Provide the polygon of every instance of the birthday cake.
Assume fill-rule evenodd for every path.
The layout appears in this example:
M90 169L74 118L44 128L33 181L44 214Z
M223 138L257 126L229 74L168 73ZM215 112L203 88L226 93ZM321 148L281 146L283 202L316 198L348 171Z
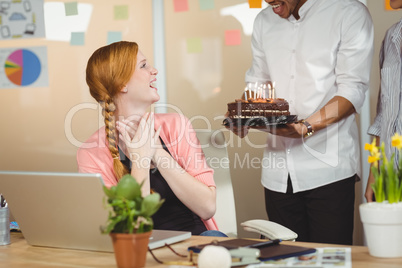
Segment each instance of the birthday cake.
M275 89L275 82L272 83L272 87L270 83L262 83L258 84L258 82L254 84L254 86L249 83L245 89L244 96L243 94L242 99L236 99L235 102L228 103L228 117L232 119L244 119L253 118L286 116L290 115L289 108L289 103L284 99L280 98L276 98Z
M237 99L233 102L227 103L228 109L228 118L246 118L265 117L269 117L285 115L285 116L290 115L289 108L289 103L285 99L279 98L266 98L259 97L255 98L248 98L247 100L243 99Z

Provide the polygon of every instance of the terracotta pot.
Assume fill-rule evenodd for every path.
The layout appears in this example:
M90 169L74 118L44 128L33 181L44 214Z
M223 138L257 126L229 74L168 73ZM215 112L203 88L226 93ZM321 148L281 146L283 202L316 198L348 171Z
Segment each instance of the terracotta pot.
M144 267L145 265L148 248L149 239L152 232L146 232L148 233L135 234L131 234L111 233L110 235L112 239L117 266L120 268L137 268Z
M390 258L402 257L402 202L390 204L386 202L382 203L372 202L359 205L360 214L370 255L377 257Z

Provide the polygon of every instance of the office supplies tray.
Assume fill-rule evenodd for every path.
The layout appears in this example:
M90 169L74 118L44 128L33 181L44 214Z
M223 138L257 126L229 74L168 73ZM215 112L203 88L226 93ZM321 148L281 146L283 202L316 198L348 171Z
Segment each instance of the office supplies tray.
M261 128L278 126L286 124L293 123L297 122L297 115L283 115L279 116L264 117L246 118L225 118L223 121L223 125L228 127L231 126L248 126L254 128Z

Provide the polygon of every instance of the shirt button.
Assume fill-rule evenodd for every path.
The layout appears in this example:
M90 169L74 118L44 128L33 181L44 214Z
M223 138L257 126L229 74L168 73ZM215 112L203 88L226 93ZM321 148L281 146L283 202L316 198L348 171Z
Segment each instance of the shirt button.
M291 75L290 78L293 79L294 79L294 75Z
M290 154L290 149L287 149L287 153Z
M292 53L295 53L297 51L294 49L293 48Z

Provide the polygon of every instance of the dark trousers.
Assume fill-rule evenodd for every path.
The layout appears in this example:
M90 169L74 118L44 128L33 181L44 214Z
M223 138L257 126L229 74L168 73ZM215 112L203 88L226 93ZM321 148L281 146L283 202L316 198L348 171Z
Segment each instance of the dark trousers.
M355 187L356 175L349 178L310 190L294 193L291 182L290 177L288 179L288 187L286 193L281 193L265 189L265 197L266 209L269 220L280 224L290 229L298 234L297 241L340 244L352 245L353 241L353 233L354 211Z

